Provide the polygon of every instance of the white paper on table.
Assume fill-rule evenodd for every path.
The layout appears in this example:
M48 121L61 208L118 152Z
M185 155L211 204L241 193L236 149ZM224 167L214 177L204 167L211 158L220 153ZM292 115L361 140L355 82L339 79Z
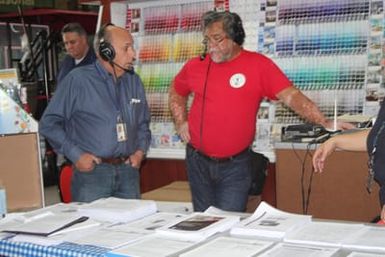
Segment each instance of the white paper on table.
M360 232L355 235L351 236L343 242L343 246L351 249L375 251L385 251L385 227L381 226L373 225L366 225Z
M258 236L276 238L281 239L290 231L311 222L311 216L307 215L295 214L282 211L275 208L271 206L265 202L261 202L260 204L253 214L253 215L243 220L232 228L230 232L233 235L239 235Z
M114 250L106 254L107 257L118 257L122 256L139 257L163 257L175 254L190 247L194 245L194 243L190 241L181 241L168 238L159 237L155 235L151 235L138 241Z
M334 222L311 222L289 233L284 239L285 242L304 244L322 245L327 246L341 247L343 242L347 239L347 236L351 236L360 232L364 228L364 224L338 223Z
M264 250L273 244L273 242L264 241L255 239L238 238L230 237L218 237L208 242L191 250L181 254L180 257L235 257L250 257Z
M289 257L293 256L298 257L330 257L334 255L338 250L338 248L334 248L318 246L296 245L291 244L279 243L272 248L261 254L260 257Z

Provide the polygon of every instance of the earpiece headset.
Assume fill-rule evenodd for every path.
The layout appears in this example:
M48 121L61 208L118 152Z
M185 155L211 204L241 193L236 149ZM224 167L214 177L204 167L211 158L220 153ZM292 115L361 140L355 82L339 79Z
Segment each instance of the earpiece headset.
M105 32L107 27L109 26L113 26L115 25L111 23L107 23L100 29L98 33L99 43L99 54L102 59L106 61L111 62L114 60L116 54L115 53L114 47L112 46L110 42L108 42L105 38Z

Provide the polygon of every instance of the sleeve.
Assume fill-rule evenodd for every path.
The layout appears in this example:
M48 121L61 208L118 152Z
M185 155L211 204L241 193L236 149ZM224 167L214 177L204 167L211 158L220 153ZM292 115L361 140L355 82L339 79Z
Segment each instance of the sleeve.
M262 79L262 85L265 92L265 94L269 99L273 100L277 100L277 99L276 95L283 90L289 87L293 86L293 84L280 68L270 59L266 58L268 57L263 57L263 61L261 66L260 66L263 71L261 74L263 74Z
M69 130L71 129L69 123L76 101L76 96L78 95L72 86L73 78L69 75L63 79L61 86L56 91L54 96L51 100L43 114L43 115L39 123L39 133L44 136L56 151L63 154L74 163L78 160L83 152L76 144L74 144L69 136Z
M191 92L191 90L188 85L188 77L189 79L188 72L188 67L190 62L189 62L187 63L186 63L175 77L173 82L175 89L175 90L179 95L184 96L188 96Z
M151 117L150 116L150 112L143 85L141 79L136 74L136 82L141 101L143 104L141 110L138 114L137 120L138 120L137 138L136 145L136 150L142 150L146 154L150 146L151 140L151 132L149 126Z

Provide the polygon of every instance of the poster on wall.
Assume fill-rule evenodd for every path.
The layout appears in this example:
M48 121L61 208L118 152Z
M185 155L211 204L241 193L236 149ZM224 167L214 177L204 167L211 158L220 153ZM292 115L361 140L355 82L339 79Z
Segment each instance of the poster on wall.
M20 97L22 91L19 83L18 82L18 77L16 69L4 69L0 71L0 134L8 134L29 133L38 131L38 125L37 121L32 118L21 106L22 103Z

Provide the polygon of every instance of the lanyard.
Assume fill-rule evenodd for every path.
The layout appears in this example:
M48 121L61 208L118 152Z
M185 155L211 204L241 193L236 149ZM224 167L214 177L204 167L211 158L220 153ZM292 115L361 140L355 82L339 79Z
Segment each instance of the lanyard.
M367 180L367 190L370 194L372 191L372 185L374 181L374 177L375 173L374 168L374 162L375 154L377 149L378 139L380 134L381 134L385 127L385 122L384 120L374 138L373 143L373 148L370 154L369 155L368 166L369 172Z

